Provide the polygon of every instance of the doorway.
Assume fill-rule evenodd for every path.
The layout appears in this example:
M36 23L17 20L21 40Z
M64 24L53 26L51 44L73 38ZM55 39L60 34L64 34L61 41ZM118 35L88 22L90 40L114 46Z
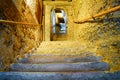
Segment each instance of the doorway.
M54 8L56 9L52 9L51 12L50 20L51 24L51 40L55 41L56 40L65 40L65 36L67 35L67 18L65 10L61 8Z

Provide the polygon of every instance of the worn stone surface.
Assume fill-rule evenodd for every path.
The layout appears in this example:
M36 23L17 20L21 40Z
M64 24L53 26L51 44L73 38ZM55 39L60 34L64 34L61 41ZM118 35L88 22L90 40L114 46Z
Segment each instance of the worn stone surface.
M101 62L80 62L78 63L53 63L39 64L23 64L21 63L11 64L10 69L12 71L21 71L28 72L26 71L33 72L70 72L74 71L72 72L85 71L102 71L109 70L109 67L107 63Z
M26 72L6 72L0 73L0 80L120 80L120 71L112 73L97 72L87 72L89 73L81 72L74 72L76 73L72 72L71 73L63 72L51 72L53 73L47 72L39 72L33 73L35 72L28 72L30 73Z
M89 73L81 72L75 72L77 73L71 72L70 73L64 72L60 73L62 72L50 72L52 73L46 72L41 72L43 73L37 72L38 73L31 72L27 73L29 72L3 72L5 73L0 73L0 80L86 80L87 79L88 80L101 77L105 74L102 72L87 72Z

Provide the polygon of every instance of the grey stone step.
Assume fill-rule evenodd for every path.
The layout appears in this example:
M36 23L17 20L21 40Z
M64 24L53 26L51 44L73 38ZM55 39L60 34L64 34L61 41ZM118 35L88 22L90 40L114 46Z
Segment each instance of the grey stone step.
M75 71L73 72L84 71L102 71L109 70L109 67L107 63L103 62L85 62L81 63L51 63L47 64L49 63L45 64L20 64L22 63L15 64L11 64L10 69L12 71L23 71L26 72L24 71L35 72L69 72L73 71L71 72Z
M98 71L100 72L0 72L0 80L120 80L120 71L112 73L105 73L102 71Z
M25 58L20 59L16 62L21 63L32 63L36 64L41 63L67 63L80 62L101 62L101 57L99 56L100 57L96 56L91 56L93 55L89 56L51 56L53 55L49 56L35 55L31 55L33 56L29 56Z
M86 72L88 73L84 72L68 72L70 73L62 72L0 72L0 80L97 80L106 74L103 72ZM102 80L101 78L100 80Z

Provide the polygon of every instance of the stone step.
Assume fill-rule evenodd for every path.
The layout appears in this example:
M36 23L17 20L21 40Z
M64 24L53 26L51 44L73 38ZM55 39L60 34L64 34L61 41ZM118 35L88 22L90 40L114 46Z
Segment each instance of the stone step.
M43 41L39 47L35 50L34 51L35 53L42 54L50 53L61 54L67 54L65 53L74 54L81 52L86 51L86 48L78 42L76 41Z
M84 63L80 62L82 63L54 63L40 64L23 64L21 63L11 64L10 69L12 71L23 71L26 72L24 71L35 72L71 72L86 71L102 71L109 70L109 67L107 63L103 62L82 62Z
M120 80L120 71L112 73L105 73L102 71L98 71L100 72L0 72L0 80Z
M54 56L50 55L52 56L47 55L49 56L36 55L32 55L30 56L29 56L25 58L20 59L16 62L21 63L32 63L36 64L43 63L68 63L81 62L101 62L101 57L99 56L91 56L93 55L87 56L56 56L52 55Z
M67 53L72 54L79 54L79 52L85 52L87 50L83 49L79 48L81 47L77 48L79 47L69 48L63 48L65 47L59 48L53 48L55 47L51 48L46 48L48 47L44 48L38 48L38 49L34 51L34 53L41 54L51 53L54 54L69 54Z
M66 49L66 50L61 51L63 50L57 51L58 50L54 51L56 50L52 51L46 51L40 52L42 51L38 52L31 53L28 55L33 55L31 54L35 55L34 54L38 55L47 56L54 56L52 55L57 56L87 56L96 55L96 53L85 51L78 51L74 50L76 51L72 50L71 51Z
M45 47L51 48L55 47L60 48L65 47L63 48L74 47L81 47L79 46L86 48L84 46L79 43L81 42L75 41L43 41L40 46L39 48L47 48ZM74 45L74 46L73 47L73 45Z
M102 78L105 74L106 73L99 71L101 72L68 72L70 73L66 72L0 72L0 80L105 80L104 78L102 79ZM107 80L109 79L105 79Z

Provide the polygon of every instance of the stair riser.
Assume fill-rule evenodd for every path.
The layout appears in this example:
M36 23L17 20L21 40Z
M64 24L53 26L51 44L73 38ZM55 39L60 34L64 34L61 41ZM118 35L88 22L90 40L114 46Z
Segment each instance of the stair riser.
M102 62L91 62L87 63L88 62L84 63L73 63L75 64L71 63L63 63L49 64L12 64L10 68L11 71L23 71L38 72L69 72L73 71L71 72L86 71L100 71L109 70L109 67L106 63Z

